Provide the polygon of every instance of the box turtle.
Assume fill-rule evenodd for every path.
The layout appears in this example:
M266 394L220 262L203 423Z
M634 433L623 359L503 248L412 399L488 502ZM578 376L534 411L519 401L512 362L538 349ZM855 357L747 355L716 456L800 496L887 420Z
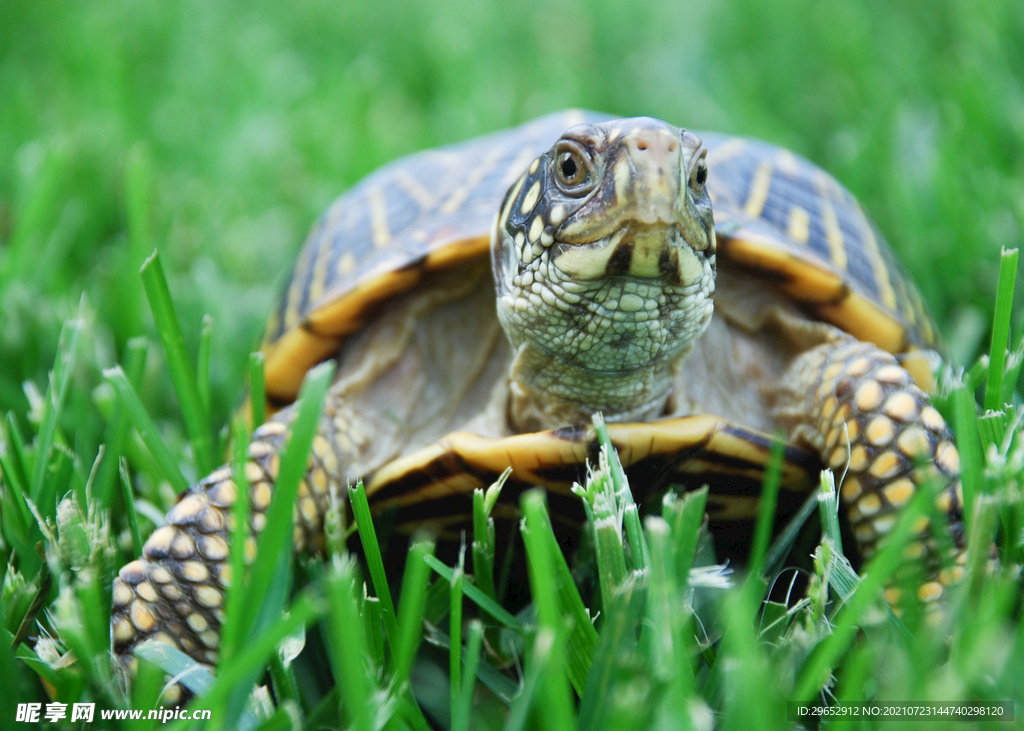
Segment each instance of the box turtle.
M824 465L841 477L841 502L861 555L869 555L894 524L899 510L929 477L943 484L936 502L954 536L937 542L923 524L907 552L933 562L917 596L929 603L962 574L962 556L939 556L938 544L963 553L958 454L949 429L926 395L936 334L914 285L902 274L882 236L849 192L823 171L791 152L758 141L709 133L695 134L651 118L617 119L573 110L453 146L418 153L380 169L339 198L312 229L266 331L266 388L276 414L256 429L248 450L252 533L261 531L300 382L311 365L332 357L338 363L296 506L295 549L321 548L328 502L360 478L376 511L392 511L399 526L429 523L449 531L471 512L472 491L513 467L505 497L535 485L548 488L554 510L597 452L591 417L601 411L636 491L710 483L709 515L719 526L753 517L773 431L787 435L779 509L790 512L804 499ZM130 669L132 647L147 637L170 642L202 663L216 660L224 588L229 582L229 514L238 494L229 469L222 467L185 493L144 545L144 556L122 568L113 588L112 636L115 652Z

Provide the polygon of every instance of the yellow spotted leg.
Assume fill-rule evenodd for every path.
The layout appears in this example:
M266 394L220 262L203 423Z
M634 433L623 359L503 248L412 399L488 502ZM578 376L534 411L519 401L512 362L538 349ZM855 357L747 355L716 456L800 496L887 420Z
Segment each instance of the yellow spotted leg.
M927 479L937 480L943 487L936 500L937 508L947 516L955 557L940 556L926 518L922 518L915 538L904 551L908 560L924 557L929 561L929 577L917 589L918 597L931 609L949 585L961 579L965 560L962 515L962 490L959 478L959 457L950 428L909 374L891 354L867 343L840 337L810 349L797 357L784 376L776 409L781 419L793 424L792 438L813 448L840 481L840 495L860 553L867 560L894 526L900 511ZM898 609L901 590L891 586L886 592L887 601Z
M238 489L228 466L212 472L184 494L166 516L167 524L155 530L143 546L143 557L124 566L113 584L113 607L111 625L114 653L131 676L138 662L132 653L134 646L147 639L155 639L175 646L201 663L215 664L223 618L224 592L231 582L228 539L233 529L232 507L238 498ZM341 486L339 462L331 437L336 424L325 414L316 437L295 508L294 542L297 550L321 549L324 516L328 508L331 493L337 494ZM266 525L266 515L279 466L279 457L293 409L287 409L256 430L247 450L247 459L243 467L249 487L250 519L244 552L247 563L255 556L256 537ZM174 686L164 695L163 703L175 703L182 699L181 686Z

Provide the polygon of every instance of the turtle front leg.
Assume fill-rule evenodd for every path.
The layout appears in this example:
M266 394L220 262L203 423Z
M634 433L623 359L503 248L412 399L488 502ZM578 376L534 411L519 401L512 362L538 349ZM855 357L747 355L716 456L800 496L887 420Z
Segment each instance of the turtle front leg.
M217 660L225 590L232 581L228 543L234 527L232 508L239 495L230 468L225 466L208 475L185 493L167 515L167 524L155 530L143 546L143 557L123 566L113 584L112 635L114 654L130 676L138 665L132 649L149 638L170 644L202 663L214 664ZM332 493L339 493L342 485L337 455L331 437L336 425L325 412L312 449L295 508L294 544L297 550L319 549L322 544L324 521ZM250 518L244 553L247 564L255 557L256 538L266 525L266 514L278 474L280 452L285 442L294 408L288 408L257 429L248 447L244 473L249 485ZM165 694L164 703L176 703L181 697L181 688L176 686Z
M935 505L947 516L955 553L951 566L943 570L934 539L929 534L926 520L917 528L919 535L904 549L907 560L927 556L933 569L917 592L919 599L933 607L948 585L961 579L965 555L958 453L949 426L893 355L870 344L846 338L837 338L811 348L797 357L784 375L777 404L779 419L792 425L792 438L813 448L840 481L840 494L861 555L868 559L894 526L900 511L927 479L938 479L943 486ZM889 588L885 598L894 606L900 603L899 589Z

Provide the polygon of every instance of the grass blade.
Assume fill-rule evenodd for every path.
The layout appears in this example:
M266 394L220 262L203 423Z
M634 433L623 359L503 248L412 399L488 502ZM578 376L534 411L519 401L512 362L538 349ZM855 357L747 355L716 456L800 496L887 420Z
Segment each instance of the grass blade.
M234 662L222 669L202 698L203 707L214 708L223 702L239 688L245 689L247 695L252 683L251 676L265 665L271 653L275 652L278 644L301 627L308 626L323 610L323 603L313 591L307 590L298 595L286 614L279 614L276 620L239 650ZM173 649L168 645L151 641L143 645Z
M677 634L674 619L680 608L672 605L678 598L678 579L674 546L669 525L663 518L649 515L646 521L647 538L651 553L651 569L649 580L647 608L647 622L644 629L648 661L655 677L669 680L677 673L677 654L683 651L681 639Z
M494 600L487 596L473 584L463 583L463 591L465 596L477 604L479 608L488 614L498 622L511 629L522 631L523 627L521 621L506 610ZM454 571L433 555L427 554L424 559L428 566L450 583L454 578Z
M1001 448L1006 433L1012 426L1013 416L1001 410L996 411L988 411L977 418L979 433L983 450L987 450L991 447Z
M187 354L180 324L176 314L158 252L154 251L141 268L142 280L159 337L164 349L169 374L181 408L183 420L195 454L197 467L201 473L207 473L216 467L212 433L207 412L203 405L193 367Z
M538 648L531 657L531 661L526 670L520 690L513 702L504 726L504 731L525 731L530 717L531 710L535 710L535 702L538 688L541 684L549 668L551 658L550 649L550 643L542 648ZM543 714L544 710L539 710L538 715Z
M7 493L11 498L11 502L5 502L0 513L0 526L4 531L3 538L30 566L21 567L26 570L36 565L39 559L33 548L42 535L27 501L28 480L25 467L26 456L23 441L13 415L9 413L0 433L0 473L7 486ZM7 569L5 564L0 571Z
M349 496L355 521L374 590L381 603L384 624L393 657L399 638L398 624L381 553L375 531L363 483L359 481L355 487L349 488ZM425 560L431 557L428 553Z
M453 578L450 584L449 659L450 708L454 726L460 703L462 684L461 678L462 626L462 615L465 551L463 546L459 554L459 561L454 570ZM483 492L477 491L482 496Z
M821 472L819 485L818 498L819 514L822 526L822 535L829 539L837 551L842 553L842 541L838 515L838 502L834 476L831 470L827 469Z
M765 557L765 576L774 576L782 569L782 565L806 522L818 506L818 496L816 491L812 491L800 508L777 535Z
M329 624L328 639L332 669L340 684L342 705L341 710L357 731L371 731L374 703L373 697L374 687L366 672L365 659L367 651L364 633L360 631L359 600L360 586L355 563L349 558L336 557L327 583L330 600L327 617Z
M627 569L623 538L623 530L619 504L608 464L607 449L602 447L597 468L589 473L585 486L573 485L573 491L583 502L593 536L595 557L597 565L602 607L610 606L617 591L626 581Z
M52 517L54 502L51 495L44 495L44 476L49 463L57 428L57 422L65 400L76 356L77 345L82 331L82 320L76 319L65 323L61 331L57 355L51 375L43 407L43 414L37 438L29 495L46 517ZM51 488L46 493L55 493L56 485L50 481Z
M492 599L496 597L494 582L494 559L496 550L495 529L494 522L490 514L505 482L512 472L511 468L507 468L502 474L486 491L480 489L474 490L474 499L473 526L474 534L472 546L473 570L476 585L488 596Z
M538 529L544 542L555 573L559 611L562 616L569 615L572 624L566 642L566 670L572 684L578 694L582 694L599 639L590 615L577 588L570 568L556 538L546 509L537 513Z
M961 480L963 491L964 524L970 525L976 496L981 492L983 485L983 458L976 409L973 394L963 387L955 388L950 396L953 408L954 426L961 463Z
M252 566L251 577L245 601L249 616L255 617L254 608L262 606L272 584L278 576L282 556L289 557L292 537L293 518L299 483L306 471L310 450L317 429L327 390L333 378L334 362L328 361L309 371L303 383L297 415L290 426L290 435L281 455L279 473L271 503L266 512L266 526L257 541L257 554ZM269 614L279 614L279 608Z
M1009 345L1009 336L1013 298L1018 259L1018 249L1002 249L999 276L990 347L988 376L985 392L984 405L986 410L999 410L1003 405L1003 383L1007 349Z
M854 640L862 616L871 604L879 600L882 590L902 561L902 552L914 533L914 525L918 518L928 512L928 507L934 498L934 490L920 488L901 513L897 522L881 549L869 562L858 587L836 617L834 631L815 650L801 669L796 681L792 700L801 703L809 701L827 681L833 667Z
M199 341L197 357L196 380L198 397L204 414L209 416L210 410L210 356L213 331L213 318L207 314L203 318Z
M663 499L663 517L671 527L671 534L674 540L676 577L680 584L680 592L687 587L690 573L696 558L709 490L705 484L702 488L679 495L673 492L667 493Z
M177 462L163 440L154 422L145 409L135 390L119 365L103 371L104 378L110 383L155 462L163 478L167 480L178 493L189 489L189 482L182 473Z
M371 665L375 672L382 672L386 664L384 626L380 598L373 596L367 596L365 582L361 587L363 592L361 604L366 632L368 655L371 661Z
M222 662L219 669L223 673L234 667L235 663L281 616L291 582L293 519L299 484L307 468L310 450L319 422L325 395L333 377L334 362L328 361L314 368L307 373L300 392L297 413L289 426L288 439L281 453L279 471L271 502L267 509L265 527L256 540L256 553L242 593L243 610L231 618L236 626L234 637L236 651L230 663ZM224 718L234 719L244 709L249 687L255 682L262 668L251 665L241 683L228 695Z
M472 711L474 690L475 690L483 640L483 626L479 621L474 620L469 623L466 647L466 668L457 696L453 693L452 720L452 731L468 731Z
M394 659L394 674L397 684L401 687L407 683L416 654L423 636L423 617L427 586L430 570L423 558L427 555L432 555L434 548L432 540L414 539L409 549L402 585L401 601L398 618L398 641Z
M120 459L128 433L130 422L126 408L120 400L116 400L113 405L104 439L104 452L95 482L95 494L100 505L111 506L114 485L118 475ZM140 387L148 350L147 341L143 338L133 338L126 344L123 368L130 384L137 391Z
M648 564L648 553L637 507L635 503L623 468L602 416L596 413L593 418L593 422L598 440L607 463L607 470L614 486L616 501L622 512L626 535L629 542L634 570L643 570Z
M776 513L779 490L781 482L781 471L784 457L785 441L780 435L775 435L773 438L758 506L758 512L752 544L748 571L751 577L762 577L767 551L770 541Z
M1024 340L1021 340L1008 356L1006 366L1002 398L1002 404L1013 404L1015 393L1021 370L1024 365Z
M252 425L257 426L263 423L265 419L266 396L264 375L265 361L265 355L261 352L255 352L250 355L249 364L250 398L252 413Z
M223 623L219 663L230 662L241 639L242 624L238 616L245 610L244 599L245 549L249 528L250 508L250 486L246 477L244 468L250 436L243 419L236 419L233 432L233 447L232 474L237 490L237 498L231 510L234 524L232 532L229 555L231 582L225 593L225 607L226 617Z
M638 656L636 637L637 626L644 618L645 593L636 582L628 582L613 598L611 604L604 606L599 643L581 700L579 714L579 728L584 731L596 731L612 727L609 720L614 690L624 674L622 664Z
M538 628L533 644L533 659L545 664L541 691L544 695L545 711L540 714L540 722L550 730L575 728L575 717L570 687L566 673L564 653L564 625L555 588L557 579L553 558L550 553L550 546L544 534L548 524L543 515L546 511L543 493L534 490L523 494L520 507L524 516L523 538L526 545L531 593L537 610Z
M7 477L9 482L18 484L19 487L26 495L29 483L27 466L29 462L24 439L13 412L7 412L4 421L2 435L9 452L0 452L0 458L4 458L5 468L9 470Z
M121 459L119 473L125 509L133 544L133 558L139 558L142 554L143 543L138 525L138 519L135 507L134 492L128 470L126 461Z

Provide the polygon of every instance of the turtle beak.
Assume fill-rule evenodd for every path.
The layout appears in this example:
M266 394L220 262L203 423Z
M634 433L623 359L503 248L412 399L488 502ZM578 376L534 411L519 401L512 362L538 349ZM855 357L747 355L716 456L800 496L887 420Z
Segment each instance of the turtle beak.
M631 203L624 241L631 244L631 257L626 273L631 276L646 278L664 277L676 284L700 276L701 268L686 240L688 217L694 216L685 191L685 166L681 140L677 131L665 125L648 125L631 128L623 135L620 165L629 165L630 171L628 190L619 191L619 196L628 196Z

